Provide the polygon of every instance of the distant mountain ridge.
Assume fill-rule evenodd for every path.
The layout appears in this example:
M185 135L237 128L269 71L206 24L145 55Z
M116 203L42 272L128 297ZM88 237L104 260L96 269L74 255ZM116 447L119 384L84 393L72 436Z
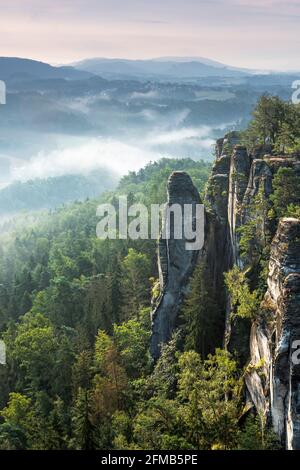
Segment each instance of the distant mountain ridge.
M13 57L0 57L0 80L9 81L29 80L40 79L59 79L76 80L87 79L93 75L87 71L76 70L74 67L70 66L55 67L47 63L30 59Z
M179 78L196 78L213 76L214 77L243 77L249 75L254 72L249 70L233 67L208 59L201 58L167 57L145 60L139 60L96 58L88 59L72 64L77 69L100 75L105 78L123 78L127 77L146 78L146 77L159 79L176 77Z
M157 62L175 62L180 63L195 62L199 62L203 64L208 65L219 68L223 68L225 67L231 70L242 71L242 72L251 73L253 72L253 70L241 67L233 66L211 59L203 57L195 56L166 56L164 57L160 57L151 59L152 61Z

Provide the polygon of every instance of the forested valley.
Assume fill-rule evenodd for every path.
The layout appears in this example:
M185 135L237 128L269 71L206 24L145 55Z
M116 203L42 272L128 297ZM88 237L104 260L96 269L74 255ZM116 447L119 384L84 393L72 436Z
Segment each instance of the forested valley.
M36 216L30 224L17 224L1 236L0 254L0 335L7 348L7 365L0 365L0 449L76 449L279 449L280 443L263 416L246 412L243 380L244 370L236 356L222 347L203 355L202 331L213 337L214 317L217 306L215 295L204 281L202 264L195 269L187 298L181 313L181 326L168 344L164 345L158 362L152 360L149 350L151 331L150 311L159 293L156 240L102 240L96 237L97 216L95 211L100 202L109 202L117 207L119 195L127 194L130 203L160 204L166 201L166 186L169 175L176 170L188 172L204 201L205 188L212 169L209 163L187 159L162 159L122 178L116 191L105 192L100 198L73 203ZM251 125L239 137L251 152L254 147L267 145L277 155L298 154L300 147L300 108L272 97L263 97L256 108ZM233 299L234 315L252 320L260 307L266 284L266 268L271 240L267 238L258 255L254 253L258 225L249 221L240 230L242 252L246 260L255 259L255 277L235 267L224 279ZM272 194L266 207L258 194L253 211L276 228L279 218L286 216L299 218L300 187L299 178L291 168L280 168L274 177Z

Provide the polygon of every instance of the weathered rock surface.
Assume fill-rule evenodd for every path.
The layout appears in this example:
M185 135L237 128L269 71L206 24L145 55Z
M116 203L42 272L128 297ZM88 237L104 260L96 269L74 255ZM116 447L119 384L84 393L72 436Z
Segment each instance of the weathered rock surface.
M245 147L240 146L236 146L232 155L230 168L229 179L228 210L228 219L231 243L233 255L233 259L236 264L239 264L239 256L238 249L239 245L237 228L241 226L241 213L244 195L247 188L249 178L250 166L250 158Z
M244 207L248 207L252 203L260 188L263 183L264 193L266 197L269 197L272 191L272 171L266 160L254 159L251 166L247 188L244 196L243 203ZM248 219L245 217L242 222L244 222Z
M230 228L230 238L234 263L243 269L252 264L260 261L252 259L242 258L240 251L240 237L239 228L250 220L255 221L262 236L261 240L256 240L257 245L261 244L262 248L265 242L264 238L272 238L276 229L271 221L262 217L260 213L255 213L256 197L261 189L260 197L267 203L272 192L272 180L275 173L282 167L291 167L295 169L296 174L298 174L298 168L299 158L295 157L274 157L270 155L264 155L260 150L256 152L254 156L248 156L245 150L238 146L234 150L231 159L229 185L228 210L228 221ZM251 324L249 320L236 318L232 321L229 316L229 308L228 310L225 334L225 344L230 351L235 351L240 360L240 365L245 365L249 357L251 346L251 341L249 341ZM254 371L251 380L255 376Z
M264 304L267 314L252 324L249 340L245 321L241 320L234 325L230 324L227 344L230 350L236 350L241 356L241 350L245 348L245 341L249 342L251 359L245 379L246 385L252 401L258 411L265 414L272 423L275 431L279 436L283 445L290 449L300 449L300 383L299 366L292 363L291 359L293 342L300 338L300 299L299 295L300 277L300 251L299 238L300 221L296 219L284 219L280 222L271 246L268 282L268 290L266 294ZM240 190L240 197L238 197L238 188L234 190L229 189L228 212L234 262L243 269L251 260L241 259L239 249L240 238L237 229L255 217L251 208L261 188L261 196L267 201L272 191L272 178L280 167L292 167L299 176L299 157L276 157L258 154L252 159L249 173L247 173L248 159L245 160L245 171L248 176L248 183L243 197L244 185ZM272 226L266 221L265 233L272 234ZM234 162L231 163L231 174L234 170ZM232 200L235 193L236 203ZM233 184L229 180L229 188ZM241 334L242 325L244 329Z
M156 359L160 353L160 344L168 341L176 327L178 314L188 289L189 279L197 262L203 262L209 271L214 290L218 295L224 316L224 346L236 353L242 366L248 365L245 379L247 394L257 411L265 414L284 445L289 449L300 449L300 365L292 361L296 340L300 349L300 219L281 219L275 235L275 227L266 225L261 231L273 239L269 264L268 289L263 304L264 314L251 324L250 320L238 319L232 320L230 314L230 300L224 288L224 273L236 264L243 269L252 261L241 257L239 228L246 222L261 219L255 215L256 196L268 201L273 189L271 181L280 167L294 168L296 174L300 177L300 159L296 156L275 157L266 153L266 147L258 148L252 155L248 155L246 149L239 145L235 134L230 134L226 138L218 140L216 146L216 158L205 196L205 236L204 245L200 252L189 252L184 249L184 240L159 240L159 262L161 294L153 315L152 354ZM183 173L173 173L170 178L168 188L169 198L168 203L178 202L179 204L199 202L199 197L189 177Z
M183 235L182 239L175 239L174 232L174 224L167 218L164 229L170 234L169 239L160 237L158 251L158 259L160 283L160 295L157 306L152 315L152 328L151 351L153 357L158 358L160 354L161 345L169 341L176 326L178 312L187 291L188 281L194 269L199 252L198 250L186 250L186 243L188 240ZM184 204L200 204L200 196L191 179L185 172L175 172L171 174L168 183L168 201L167 206L174 204L178 204L183 208Z
M172 229L170 240L166 240L161 236L158 245L158 263L160 282L160 296L152 314L152 327L151 354L155 360L159 357L162 344L168 342L177 325L178 316L181 307L189 288L189 281L197 262L203 262L210 275L212 287L217 294L218 302L224 306L226 302L226 296L223 273L227 271L232 262L231 247L228 231L228 225L225 219L227 209L228 177L230 158L222 156L216 164L215 169L215 176L220 177L219 171L221 167L227 182L223 187L224 198L218 209L205 211L205 228L203 249L196 251L187 251L185 245L187 239L178 240L173 238ZM189 203L200 204L200 197L189 176L181 172L173 172L169 179L168 186L168 205L176 203L183 205ZM223 345L217 334L215 347ZM225 326L225 314L226 310L224 307L221 320ZM218 196L212 195L210 202L217 200Z
M300 449L300 365L295 363L296 341L300 341L300 219L286 218L280 221L277 232L272 243L269 267L268 288L265 298L264 305L268 312L267 319L259 319L252 325L251 340L251 357L250 370L246 378L246 383L253 402L258 410L267 414L271 418L274 429L287 449Z

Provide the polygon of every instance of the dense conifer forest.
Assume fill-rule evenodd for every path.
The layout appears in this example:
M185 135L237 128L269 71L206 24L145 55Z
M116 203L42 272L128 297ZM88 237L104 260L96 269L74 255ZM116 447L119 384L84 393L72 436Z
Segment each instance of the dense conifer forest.
M97 208L100 202L109 202L117 206L118 196L126 194L131 203L140 202L147 205L166 202L166 181L172 171L181 170L189 173L203 200L211 168L209 163L187 159L162 159L122 178L116 191L106 192L99 198L65 205L47 213L38 213L30 223L11 223L11 229L0 237L0 334L7 347L7 365L0 365L0 449L278 449L281 444L263 417L245 410L244 370L235 354L221 347L211 351L215 333L221 327L216 324L218 304L203 265L199 264L195 270L181 315L181 327L164 347L160 359L154 364L149 351L151 329L150 318L151 304L157 295L158 283L156 240L102 240L96 237ZM291 168L281 168L273 179L273 191L266 206L259 194L254 202L255 221L249 220L240 228L241 248L247 269L234 268L223 278L232 297L233 316L251 320L257 316L266 287L266 268L271 240L263 235L257 217L275 227L282 216L299 217L300 187L299 179ZM297 154L300 149L300 108L284 102L275 97L264 96L258 104L248 129L239 136L250 152L258 146L268 146L275 155Z

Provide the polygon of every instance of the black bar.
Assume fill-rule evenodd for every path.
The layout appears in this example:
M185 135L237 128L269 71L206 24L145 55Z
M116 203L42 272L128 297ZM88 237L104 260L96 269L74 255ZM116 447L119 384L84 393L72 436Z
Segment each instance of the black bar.
M42 464L51 465L68 465L73 464L82 466L90 470L100 468L104 469L108 467L120 467L132 469L158 467L174 466L182 467L191 466L210 470L208 465L219 465L221 469L228 465L244 468L252 468L258 464L266 464L269 468L273 461L276 465L281 464L285 466L295 464L297 469L299 462L299 453L296 451L89 451L0 451L0 456L1 468L4 468L4 463L25 465L29 464L35 468L40 468Z

